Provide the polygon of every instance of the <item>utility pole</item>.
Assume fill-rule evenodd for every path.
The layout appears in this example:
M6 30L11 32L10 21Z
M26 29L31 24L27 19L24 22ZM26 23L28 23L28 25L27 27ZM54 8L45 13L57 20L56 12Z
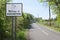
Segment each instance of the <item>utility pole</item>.
M51 27L51 16L50 7L50 3L49 5L49 24Z
M38 24L39 22L39 13L38 15Z
M51 16L50 7L50 3L49 5L50 0L48 0L49 10L49 22L48 23L51 27ZM45 0L44 2L46 2Z

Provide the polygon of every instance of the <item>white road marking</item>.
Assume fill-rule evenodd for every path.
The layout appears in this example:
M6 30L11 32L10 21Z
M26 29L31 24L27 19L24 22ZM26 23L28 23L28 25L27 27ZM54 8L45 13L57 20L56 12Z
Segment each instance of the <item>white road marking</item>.
M48 33L43 30L44 29L38 28L39 29L46 35L48 36Z
M41 31L45 34L48 35L48 33L44 31Z

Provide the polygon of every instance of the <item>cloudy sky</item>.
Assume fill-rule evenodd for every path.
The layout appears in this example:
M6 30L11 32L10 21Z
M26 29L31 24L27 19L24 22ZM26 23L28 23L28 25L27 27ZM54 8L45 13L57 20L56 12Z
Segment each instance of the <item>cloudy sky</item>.
M23 11L31 14L35 16L36 17L42 17L44 19L48 19L49 17L49 8L47 3L42 3L37 0L14 0L11 2L16 3L23 3ZM55 18L55 15L51 14L52 16L50 17ZM51 11L51 13L52 13L52 12Z

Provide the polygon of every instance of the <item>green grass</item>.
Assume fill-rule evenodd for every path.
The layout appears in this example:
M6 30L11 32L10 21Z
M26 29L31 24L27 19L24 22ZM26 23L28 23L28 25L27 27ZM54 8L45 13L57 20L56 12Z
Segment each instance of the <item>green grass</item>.
M19 31L17 34L17 40L26 40L26 31Z
M44 25L47 27L54 30L55 31L60 32L60 28L55 27L51 26Z
M37 23L43 25L44 26L54 30L55 31L60 32L60 28L52 26L49 26L42 23Z
M58 32L60 32L60 28L55 27L51 26L47 26L46 24L47 27L53 29Z

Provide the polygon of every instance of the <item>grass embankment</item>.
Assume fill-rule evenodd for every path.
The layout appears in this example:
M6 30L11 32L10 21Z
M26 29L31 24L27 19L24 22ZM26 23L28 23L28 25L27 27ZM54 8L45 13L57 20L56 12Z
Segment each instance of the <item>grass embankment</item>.
M27 40L26 35L27 31L26 33L26 30L19 30L21 31L17 32L17 40Z
M54 26L48 26L48 25L45 25L47 27L54 30L54 31L60 32L60 28L54 27ZM43 24L44 25L44 24Z
M39 24L40 24L51 29L55 31L60 32L60 28L58 27L52 26L46 25L48 24L38 23Z

